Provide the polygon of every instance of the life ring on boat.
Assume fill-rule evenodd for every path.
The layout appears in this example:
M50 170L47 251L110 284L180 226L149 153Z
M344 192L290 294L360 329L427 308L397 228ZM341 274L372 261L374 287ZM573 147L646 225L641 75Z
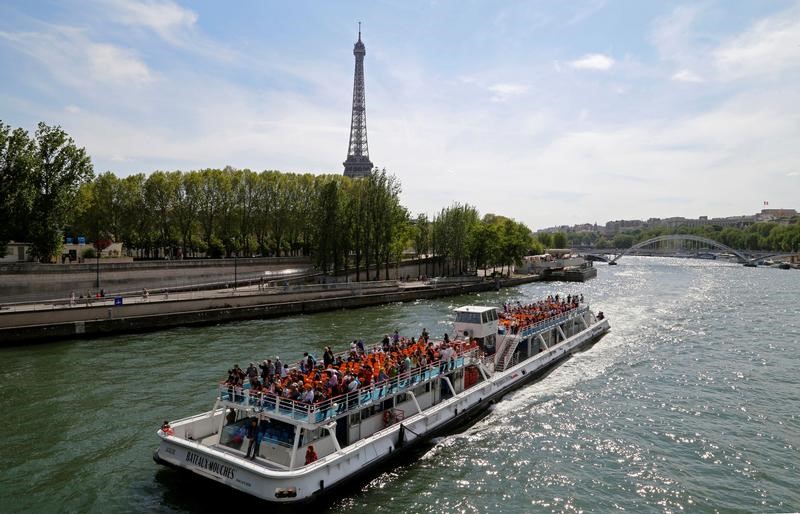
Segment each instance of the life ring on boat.
M383 414L383 420L385 425L387 426L391 424L393 420L393 415L391 410L385 410Z

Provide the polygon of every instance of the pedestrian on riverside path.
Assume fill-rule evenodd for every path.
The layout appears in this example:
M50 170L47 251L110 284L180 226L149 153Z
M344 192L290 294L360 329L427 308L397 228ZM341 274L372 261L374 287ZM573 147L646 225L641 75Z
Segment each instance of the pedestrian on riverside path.
M69 305L72 307L75 305L76 296L74 291L72 291L70 295Z

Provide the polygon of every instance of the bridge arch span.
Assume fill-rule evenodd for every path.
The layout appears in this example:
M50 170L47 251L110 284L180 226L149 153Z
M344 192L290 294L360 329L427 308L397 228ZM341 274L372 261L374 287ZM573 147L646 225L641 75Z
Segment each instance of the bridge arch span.
M615 262L630 252L657 242L668 241L693 241L702 243L731 253L737 256L743 262L748 262L752 260L740 252L728 246L708 238L694 235L682 234L673 234L669 235L665 235L652 238L632 246L619 254L609 261L609 264L617 264Z

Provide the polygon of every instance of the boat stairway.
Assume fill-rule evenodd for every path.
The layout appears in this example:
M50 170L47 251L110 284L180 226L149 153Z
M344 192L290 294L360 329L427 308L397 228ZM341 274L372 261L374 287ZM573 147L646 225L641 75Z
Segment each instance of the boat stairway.
M577 317L583 319L584 314L590 311L588 307L583 307L566 312L558 316L551 318L523 327L514 335L507 334L502 341L500 353L495 365L495 370L499 372L503 371L509 367L512 363L514 353L519 343L536 334L540 334L545 331L564 324L568 321ZM589 325L584 321L585 327Z

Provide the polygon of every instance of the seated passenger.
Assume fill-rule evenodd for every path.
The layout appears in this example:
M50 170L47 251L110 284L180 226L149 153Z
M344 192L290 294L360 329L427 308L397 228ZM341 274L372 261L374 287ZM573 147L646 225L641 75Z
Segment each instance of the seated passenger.
M167 436L174 435L174 431L167 420L164 420L164 421L161 427L161 431Z

